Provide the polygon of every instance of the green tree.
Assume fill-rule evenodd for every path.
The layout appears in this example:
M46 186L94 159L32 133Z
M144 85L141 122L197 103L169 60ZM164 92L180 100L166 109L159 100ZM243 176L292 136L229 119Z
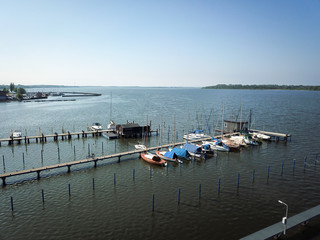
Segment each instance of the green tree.
M12 92L13 91L15 87L14 83L10 83L10 91Z

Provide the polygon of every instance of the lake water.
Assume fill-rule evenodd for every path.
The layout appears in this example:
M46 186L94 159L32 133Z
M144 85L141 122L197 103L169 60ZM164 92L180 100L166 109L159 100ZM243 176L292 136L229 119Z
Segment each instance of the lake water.
M180 165L169 164L167 168L151 167L137 155L122 158L120 163L115 159L98 162L98 167L94 168L92 163L72 167L72 172L68 174L65 168L41 173L41 179L37 180L35 174L6 179L8 184L0 188L0 239L237 239L280 221L286 212L284 206L278 203L279 199L289 204L289 217L317 205L320 201L320 143L319 139L320 123L320 92L300 91L236 90L206 90L195 88L159 88L81 87L67 89L49 89L56 91L72 91L102 93L100 97L75 97L76 101L58 102L13 102L0 104L0 138L7 138L12 130L20 129L24 135L33 136L40 133L49 134L62 131L79 132L96 121L106 126L110 119L110 103L112 99L112 118L117 124L135 121L141 125L151 120L151 129L159 129L162 121L162 137L154 135L147 140L149 146L182 141L183 134L192 129L201 128L212 135L214 127L220 127L222 118L248 120L250 108L252 112L252 128L257 129L292 134L291 142L265 142L260 146L242 149L240 153L220 153L206 160L185 162ZM102 137L89 137L56 142L51 139L44 143L33 143L8 146L5 142L0 148L0 173L15 171L83 159L90 153L100 156L134 149L134 144L145 139L129 139L107 140ZM13 197L14 211L12 216L10 201ZM154 194L154 212L152 212L152 198ZM178 192L180 188L180 204L178 204ZM42 189L44 193L44 206L42 202ZM217 186L220 178L220 194ZM52 97L49 99L61 99L61 97ZM270 171L267 179L268 166ZM237 186L238 173L240 178ZM69 198L69 183L71 194Z

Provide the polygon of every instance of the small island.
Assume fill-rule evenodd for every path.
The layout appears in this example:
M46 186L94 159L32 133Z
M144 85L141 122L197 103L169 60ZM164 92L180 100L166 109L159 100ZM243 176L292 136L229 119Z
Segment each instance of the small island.
M275 85L271 84L261 85L251 85L233 84L217 84L219 85L212 86L208 86L201 88L204 89L232 89L261 90L301 90L316 91L320 91L320 86L316 86L296 85Z

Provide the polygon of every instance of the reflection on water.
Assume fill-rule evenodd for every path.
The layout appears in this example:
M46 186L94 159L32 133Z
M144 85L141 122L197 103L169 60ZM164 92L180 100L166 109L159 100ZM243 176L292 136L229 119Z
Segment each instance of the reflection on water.
M254 91L148 88L79 88L75 91L103 93L101 97L78 98L75 102L20 103L13 102L0 104L0 138L6 138L12 129L20 128L29 135L37 135L40 128L43 133L61 132L63 128L68 131L81 131L94 122L99 122L105 126L110 120L110 96L112 91L112 119L119 123L134 121L144 125L148 116L153 129L159 128L163 119L163 136L154 136L148 139L150 146L158 145L162 139L163 143L173 143L173 130L175 125L177 141L181 141L183 133L191 129L201 127L208 132L221 122L223 111L226 119L232 116L247 120L249 109L253 110L254 128L293 134L291 142L265 143L257 147L244 149L239 153L221 153L207 160L186 162L181 165L169 164L168 168L153 167L150 175L150 166L136 155L125 157L117 164L117 159L100 161L96 169L91 163L72 167L72 172L68 174L65 168L41 173L41 180L36 180L36 175L20 177L6 179L9 185L1 188L0 239L141 239L237 239L281 220L284 207L276 202L280 199L289 204L289 217L319 204L320 195L319 178L319 143L318 138L320 110L320 96L319 92L293 91ZM86 158L89 152L99 156L133 149L134 144L145 139L111 140L89 136L89 137L56 142L36 143L8 146L4 143L0 148L0 156L5 158L5 171L9 172ZM152 213L152 197L154 193L156 210ZM4 172L3 162L0 158L0 173ZM13 200L14 213L11 212L11 196ZM44 190L44 205L42 201L41 190ZM178 191L180 187L181 193L178 205ZM201 184L201 196L199 199L199 184ZM220 178L220 194L217 188ZM67 184L70 184L70 198ZM113 179L116 174L116 185ZM239 173L239 188L237 185Z

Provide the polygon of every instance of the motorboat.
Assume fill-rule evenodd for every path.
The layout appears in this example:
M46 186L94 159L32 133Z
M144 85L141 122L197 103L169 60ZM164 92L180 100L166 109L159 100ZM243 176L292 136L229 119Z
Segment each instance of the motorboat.
M88 126L88 130L96 131L101 130L103 129L101 124L96 122L97 123L93 123L93 125L89 127Z
M137 144L135 145L134 145L136 150L146 150L147 149L145 145L141 144Z
M16 130L12 132L10 136L10 137L14 138L18 138L22 137L22 135L21 130Z
M230 150L230 148L221 141L217 141L213 140L214 141L202 141L202 144L205 145L210 145L210 148L213 150L220 151L229 152Z
M195 131L190 131L189 133L184 135L183 138L186 140L190 141L195 140L199 140L210 137L210 136L204 134L203 130L193 130Z

